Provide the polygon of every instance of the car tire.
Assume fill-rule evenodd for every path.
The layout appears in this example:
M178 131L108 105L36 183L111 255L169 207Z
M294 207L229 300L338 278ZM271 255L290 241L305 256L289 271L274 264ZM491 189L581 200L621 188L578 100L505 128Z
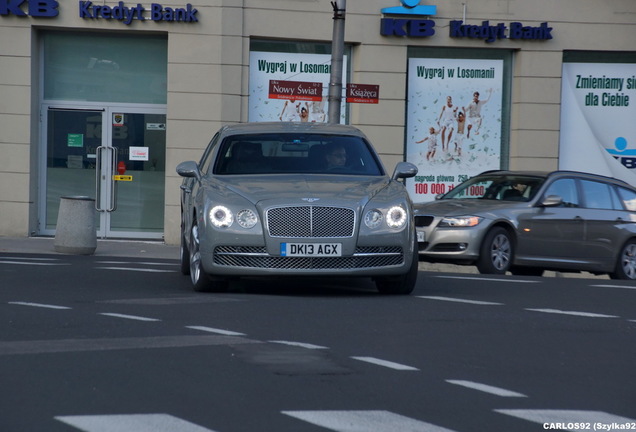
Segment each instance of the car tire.
M417 241L414 248L411 265L407 273L403 275L375 278L376 288L380 294L389 295L406 295L411 294L415 287L418 274L419 265Z
M615 271L609 275L613 279L632 280L636 279L636 239L631 239L626 242L620 250L617 261Z
M211 291L212 286L210 279L203 269L201 261L198 226L194 224L191 229L190 235L189 262L189 271L192 284L195 291L200 292L206 292Z
M185 241L185 236L184 229L182 226L181 230L180 253L180 270L183 275L190 275L190 253L186 242Z
M511 267L513 256L513 242L510 234L504 227L493 227L485 236L480 249L480 255L477 261L477 267L480 273L485 274L505 274Z

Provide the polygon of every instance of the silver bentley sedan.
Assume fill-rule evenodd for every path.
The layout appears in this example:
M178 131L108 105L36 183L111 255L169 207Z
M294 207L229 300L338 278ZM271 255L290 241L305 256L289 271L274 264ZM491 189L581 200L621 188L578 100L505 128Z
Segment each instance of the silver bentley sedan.
M412 204L401 179L414 176L418 169L412 164L400 161L391 177L387 174L371 144L362 132L351 126L281 122L277 123L247 123L222 127L212 139L199 162L190 161L179 164L177 171L184 179L181 186L181 272L190 275L195 291L224 290L231 279L249 276L266 277L297 276L372 277L379 292L389 294L410 294L414 288L419 270Z

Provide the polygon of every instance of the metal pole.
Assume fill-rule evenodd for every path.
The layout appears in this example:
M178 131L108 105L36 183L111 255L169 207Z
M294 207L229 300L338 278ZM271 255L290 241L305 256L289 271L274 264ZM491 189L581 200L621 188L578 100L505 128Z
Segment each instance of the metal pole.
M332 53L331 62L331 69L328 98L328 123L340 123L342 91L342 79L343 67L344 45L345 15L346 11L346 0L336 0L331 2L334 12L333 21Z

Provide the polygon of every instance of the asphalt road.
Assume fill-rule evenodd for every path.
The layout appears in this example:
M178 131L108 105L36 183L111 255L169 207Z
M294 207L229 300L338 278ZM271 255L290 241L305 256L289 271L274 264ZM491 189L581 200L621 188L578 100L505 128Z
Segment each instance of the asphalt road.
M370 281L286 280L249 280L233 283L228 293L200 294L192 291L188 279L179 273L176 259L151 256L126 257L101 254L90 256L0 252L0 431L176 432L327 431L393 432L591 430L636 430L636 287L633 283L581 278L486 277L472 274L420 272L417 289L411 296L380 296Z

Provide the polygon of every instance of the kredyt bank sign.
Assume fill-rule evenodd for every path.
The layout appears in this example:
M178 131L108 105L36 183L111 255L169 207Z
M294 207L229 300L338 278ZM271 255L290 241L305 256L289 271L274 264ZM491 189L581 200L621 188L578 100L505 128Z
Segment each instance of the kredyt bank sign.
M381 34L385 36L414 37L428 37L435 35L435 20L422 18L436 15L438 7L431 5L422 5L419 0L401 0L401 6L388 7L381 10L385 17L381 21ZM453 38L462 38L483 39L486 43L491 43L501 39L528 40L552 40L551 29L546 21L538 26L524 26L521 22L501 23L491 25L489 21L484 21L479 25L468 25L460 20L452 20L449 24L449 36ZM387 17L385 16L400 15L400 18Z
M140 4L133 6L126 5L123 1L119 1L115 7L103 4L95 4L91 1L81 0L78 4L79 17L83 19L99 19L120 21L127 25L131 24L133 20L143 21L147 20L154 21L193 23L198 22L197 9L188 4L182 8L165 7L157 3L153 3L147 8ZM0 16L6 16L11 15L23 17L46 18L52 18L59 15L59 3L55 0L0 0Z

